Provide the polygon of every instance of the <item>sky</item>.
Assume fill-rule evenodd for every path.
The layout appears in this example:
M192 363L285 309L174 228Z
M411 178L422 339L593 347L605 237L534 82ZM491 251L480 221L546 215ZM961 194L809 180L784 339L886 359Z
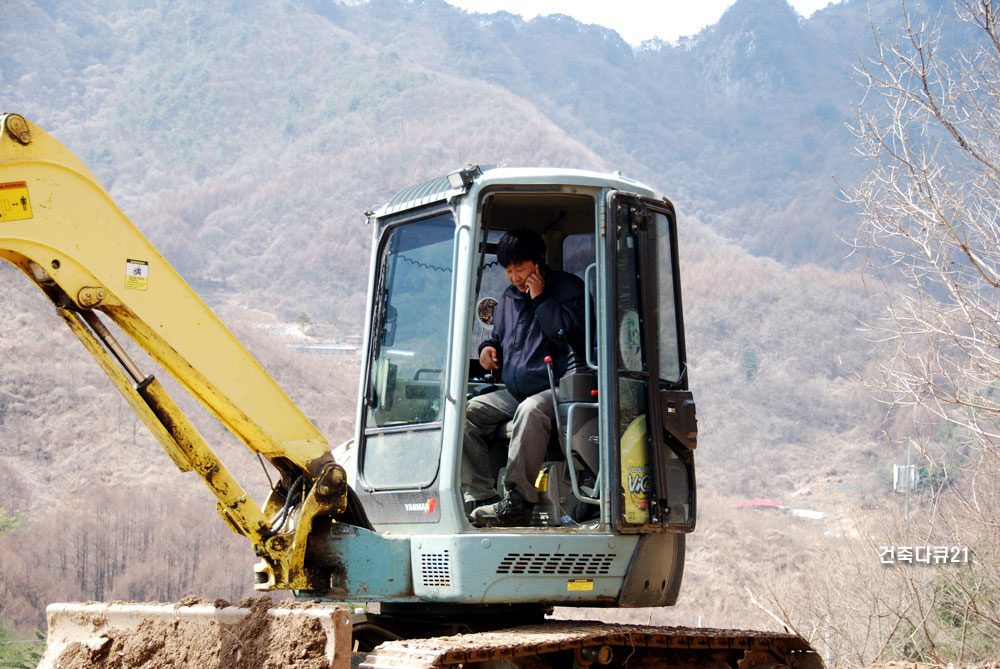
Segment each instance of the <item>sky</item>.
M672 42L683 36L693 36L706 26L715 24L734 0L477 0L446 0L449 4L473 12L486 14L501 11L519 14L528 21L538 15L565 14L583 23L601 25L615 30L623 39L634 45L655 37ZM794 9L805 18L830 4L832 0L788 0Z

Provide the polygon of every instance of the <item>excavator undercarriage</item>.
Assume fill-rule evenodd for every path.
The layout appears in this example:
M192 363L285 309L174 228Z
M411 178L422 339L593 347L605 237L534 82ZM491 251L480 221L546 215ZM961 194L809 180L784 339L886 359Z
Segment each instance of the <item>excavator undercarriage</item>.
M171 604L58 604L48 607L49 639L40 669L132 666L140 657L147 666L160 667L186 656L183 666L215 667L252 666L383 669L392 668L424 669L454 667L493 669L606 666L639 669L669 667L696 669L820 669L824 666L810 646L796 634L618 624L589 621L560 621L540 619L524 624L513 624L538 618L532 610L510 610L479 618L485 631L415 636L468 625L455 624L453 614L435 623L433 614L422 622L393 615L354 613L338 606L312 605L284 608L262 598L243 606L215 605L199 602Z

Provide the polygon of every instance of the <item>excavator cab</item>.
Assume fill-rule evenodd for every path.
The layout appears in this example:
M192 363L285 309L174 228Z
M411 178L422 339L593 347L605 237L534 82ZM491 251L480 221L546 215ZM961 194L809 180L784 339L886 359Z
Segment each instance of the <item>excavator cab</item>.
M384 536L407 536L411 542L414 594L424 600L489 603L537 601L642 606L674 603L682 574L685 535L695 523L694 451L697 433L693 399L687 384L674 209L642 184L621 177L575 170L471 167L405 190L369 215L373 236L366 352L355 442L357 467L352 484L374 528ZM478 347L491 333L493 308L509 284L496 258L497 243L506 230L530 228L545 240L548 266L578 275L585 285L585 342L572 352L570 370L558 382L557 424L536 482L540 497L529 526L505 529L472 527L463 510L460 471L466 406L473 396L498 390L503 383L478 365ZM502 425L495 435L492 466L501 495L507 435Z

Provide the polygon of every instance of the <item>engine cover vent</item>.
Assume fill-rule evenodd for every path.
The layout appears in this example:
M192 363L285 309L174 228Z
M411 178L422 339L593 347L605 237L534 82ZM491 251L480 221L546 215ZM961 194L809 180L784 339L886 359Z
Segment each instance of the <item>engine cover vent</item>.
M450 562L449 551L445 550L438 553L425 553L421 554L421 573L422 585L428 587L451 587L450 568Z
M529 574L580 575L587 576L608 574L616 554L602 553L508 553L500 563L497 569L497 574Z

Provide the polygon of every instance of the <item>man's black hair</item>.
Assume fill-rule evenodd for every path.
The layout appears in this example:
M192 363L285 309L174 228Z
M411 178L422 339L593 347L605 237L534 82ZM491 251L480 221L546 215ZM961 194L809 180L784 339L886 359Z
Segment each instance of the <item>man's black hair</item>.
M529 261L534 262L543 267L545 266L546 246L544 241L540 235L528 229L517 229L504 234L499 241L497 247L497 259L501 266L505 268L511 264L517 264Z

